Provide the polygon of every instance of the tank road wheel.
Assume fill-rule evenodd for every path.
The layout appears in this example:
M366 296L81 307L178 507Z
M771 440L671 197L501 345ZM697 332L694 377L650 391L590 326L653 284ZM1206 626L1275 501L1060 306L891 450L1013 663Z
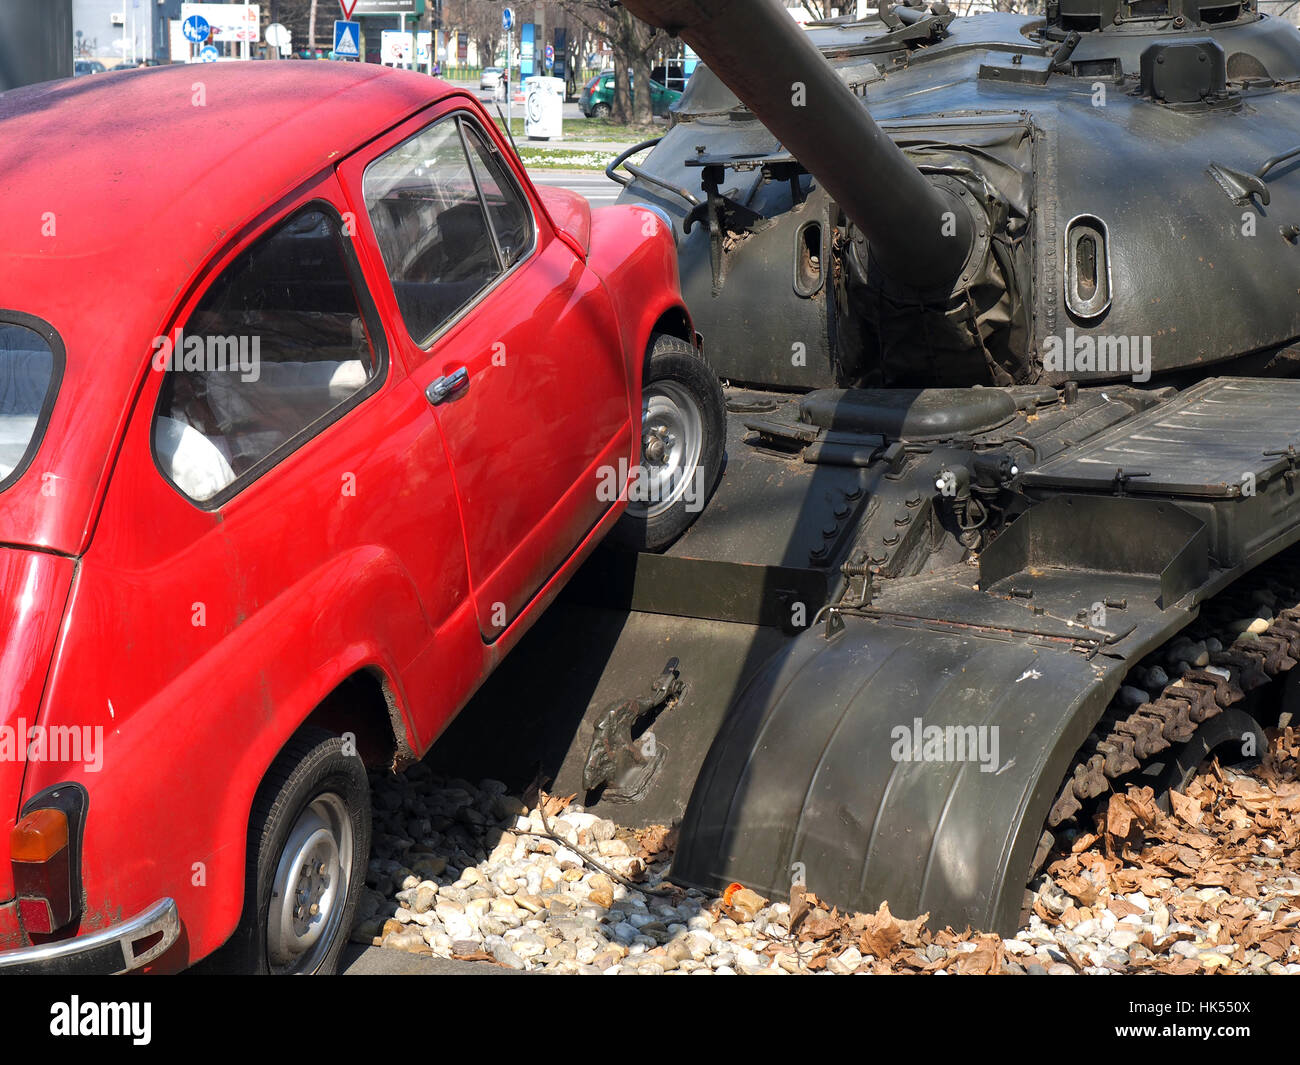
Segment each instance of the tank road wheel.
M1163 753L1143 768L1142 776L1153 787L1159 807L1168 814L1170 808L1170 790L1183 792L1204 764L1216 756L1222 765L1245 769L1256 763L1267 747L1267 740L1258 721L1248 713L1238 709L1227 709L1217 716L1201 724L1189 740Z
M642 445L640 465L630 482L628 510L612 532L614 540L638 551L659 551L673 542L693 523L719 479L725 440L725 406L720 384L709 366L689 343L666 334L653 337L643 376L642 403Z
M250 819L244 913L239 928L222 954L220 968L259 974L333 974L348 938L370 851L371 821L369 784L361 759L343 754L341 738L319 729L305 729L291 740L271 766L254 802Z

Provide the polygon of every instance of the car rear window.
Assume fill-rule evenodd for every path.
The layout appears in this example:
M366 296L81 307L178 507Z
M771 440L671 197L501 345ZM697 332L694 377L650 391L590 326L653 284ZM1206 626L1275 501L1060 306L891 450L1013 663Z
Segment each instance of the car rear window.
M5 318L0 311L0 491L12 484L29 464L47 424L62 367L62 349L51 330L42 326L43 331Z

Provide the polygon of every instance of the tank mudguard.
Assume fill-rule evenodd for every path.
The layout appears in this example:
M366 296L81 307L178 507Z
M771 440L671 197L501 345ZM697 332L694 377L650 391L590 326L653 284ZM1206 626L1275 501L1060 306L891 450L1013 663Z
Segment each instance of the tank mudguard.
M1123 679L1125 662L1015 638L915 627L883 620L845 618L845 628L827 640L822 625L806 632L760 670L740 696L713 744L688 805L672 875L677 881L718 892L734 881L784 899L794 881L843 908L874 911L885 900L899 917L931 913L931 926L975 927L1013 935L1044 823L1069 764Z

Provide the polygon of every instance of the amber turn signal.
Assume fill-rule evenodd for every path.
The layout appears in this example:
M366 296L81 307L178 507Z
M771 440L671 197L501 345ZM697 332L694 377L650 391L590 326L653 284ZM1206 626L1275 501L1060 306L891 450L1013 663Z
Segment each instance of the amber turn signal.
M68 846L69 830L67 816L62 810L46 808L33 811L20 819L11 832L10 843L10 856L12 861L35 863L48 861Z

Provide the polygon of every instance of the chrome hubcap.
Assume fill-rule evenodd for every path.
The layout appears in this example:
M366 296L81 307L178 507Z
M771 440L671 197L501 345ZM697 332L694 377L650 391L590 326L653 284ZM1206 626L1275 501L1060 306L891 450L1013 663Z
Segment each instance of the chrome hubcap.
M645 518L652 518L671 508L689 489L700 462L703 432L701 416L689 392L673 381L660 381L647 386L643 393L643 423L641 470L630 488L629 511Z
M348 892L353 854L352 823L343 800L332 792L317 797L299 816L288 836L274 875L268 923L268 955L272 965L285 972L310 972L318 967L339 931Z

